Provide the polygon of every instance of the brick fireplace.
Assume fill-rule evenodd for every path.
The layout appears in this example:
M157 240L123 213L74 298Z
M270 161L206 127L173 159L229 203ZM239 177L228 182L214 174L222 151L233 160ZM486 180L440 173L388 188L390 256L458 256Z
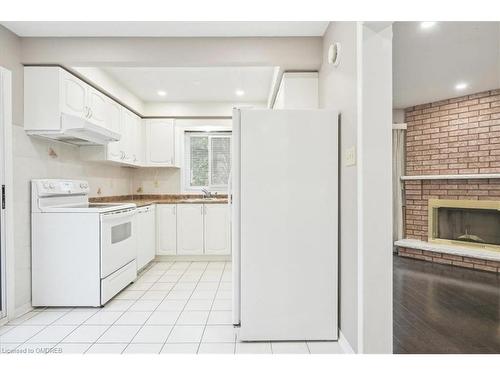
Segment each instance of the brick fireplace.
M406 174L404 182L405 197L404 202L404 242L397 243L399 255L425 260L494 272L500 272L500 252L465 249L460 246L438 246L428 242L429 232L428 224L429 210L429 199L459 200L500 201L500 89L411 107L405 110L405 120L407 124L406 141Z

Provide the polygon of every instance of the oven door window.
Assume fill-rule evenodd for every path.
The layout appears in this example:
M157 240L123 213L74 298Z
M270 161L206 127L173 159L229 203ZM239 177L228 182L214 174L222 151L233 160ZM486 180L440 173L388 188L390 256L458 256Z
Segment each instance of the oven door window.
M112 227L111 230L111 243L114 244L124 241L131 237L132 233L132 224L131 222L127 222Z

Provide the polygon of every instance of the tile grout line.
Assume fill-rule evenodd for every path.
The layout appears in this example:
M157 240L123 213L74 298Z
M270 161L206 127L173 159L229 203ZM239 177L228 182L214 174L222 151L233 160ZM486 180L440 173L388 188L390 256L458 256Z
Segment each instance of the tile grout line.
M29 344L28 341L49 327L56 321L60 319L64 316L74 310L72 309L68 310L70 311L66 311L66 313L62 315L53 322L48 324L45 324L43 328L39 331L38 331L34 334L18 345L14 348L14 350L18 349L21 345ZM36 314L32 317L22 322L24 322L28 321L43 312L47 310L47 307L43 307L41 311ZM50 348L52 348L56 345L58 344L56 343L55 345ZM23 324L19 325L18 326L18 327L22 325ZM25 326L29 326L31 325L27 325ZM34 326L36 325L32 325L30 326Z
M179 278L169 290L167 293L155 308L155 309L151 311L150 315L148 317L140 327L138 331L136 333L130 340L122 351L121 353L122 355L125 351L130 345L139 332L141 331L144 326L146 326L147 321L151 318L152 314L157 311L158 308L165 300L182 277L185 273L187 271L184 271L180 278ZM165 270L165 271L159 279L153 283L153 284L148 291L150 291L153 286L170 270L171 270L174 265L177 262L172 262L172 263L169 268ZM136 304L138 300L131 306L131 307ZM159 265L162 262L158 262Z
M118 343L116 344L126 344L123 353L129 347L133 340L151 317L154 312L158 311L160 305L163 303L179 284L183 283L183 278L191 271L201 271L200 275L197 276L195 284L189 295L185 300L185 303L177 318L173 324L171 329L165 341L161 347L160 352L165 347L174 327L177 327L182 314L187 311L187 305L194 295L201 283L206 282L213 282L209 280L203 280L203 278L211 269L210 264L219 262L207 262L203 268L193 268L193 265L199 262L186 262L188 264L169 290L167 294L160 300L150 300L159 302L153 310L145 310L149 315L144 323L140 324L140 328L128 342ZM164 270L150 286L145 289L138 299L132 299L132 303L129 307L122 311L115 311L119 314L114 320L96 339L91 342L76 342L74 344L89 345L85 352L88 352L91 348L97 344L99 339L109 331L113 326L117 326L116 322L127 312L130 312L133 307L140 301L144 294L154 288L156 284L160 283L161 278L178 263L185 263L183 262L172 262L169 267ZM228 262L224 262L221 269L218 267L211 271L220 272L218 279L217 286L214 291L207 317L202 324L191 324L197 326L203 326L203 330L197 349L198 352L202 343L205 332L216 301L218 293L222 290L221 285L225 280L224 275L227 270ZM105 312L105 308L97 308L95 312L86 318L80 323L75 325L74 329L68 332L63 338L56 342L46 342L53 348L62 344L64 340L76 330L83 326L107 326L103 324L84 324L96 315L100 313ZM43 325L42 329L14 347L17 348L26 343L35 336L52 326L58 326L57 322L61 320L65 316L73 312L78 311L78 308L71 308L49 324ZM164 262L155 262L150 265L139 274L142 276L153 269L155 265L161 264ZM42 309L29 318L22 321L23 322L33 318L40 313L48 309L43 307ZM233 340L234 346L233 353L236 349L236 333ZM64 324L60 326L73 326L73 324ZM46 344L43 342L37 342L33 344ZM149 344L159 344L157 341ZM9 330L16 328L13 325ZM185 280L187 284L191 280Z
M212 300L212 303L210 307L209 313L207 318L206 323L203 330L200 342L199 342L196 354L199 354L199 350L202 343L203 339L206 329L212 310L213 306L214 306L218 291L220 287L226 266L226 262L224 262L224 266L222 270L216 290L215 294Z
M176 320L173 325L172 329L166 339L161 348L159 353L162 353L161 352L167 343L168 339L172 333L172 332L176 326L189 301L194 293L202 278L207 269L210 262L207 262L207 263L194 288L190 295L186 300L186 303L181 311L180 311L178 316ZM190 262L190 266L186 269L188 269L194 262ZM183 277L181 275L181 277L179 280ZM200 340L201 341L203 334ZM183 276L185 273L184 271Z
M120 315L112 324L108 325L108 328L102 332L102 334L97 337L95 341L91 342L89 347L84 351L85 355L98 341L106 332L108 332L111 327L115 325L116 321L118 321L125 313L129 311L132 306L139 300L137 299L133 304L123 311L122 311ZM84 323L93 316L93 315L87 319L82 323L79 327L85 324L82 324ZM147 270L143 271L141 271L141 277L145 272L150 269L148 268ZM119 294L123 292L127 288L124 288ZM145 295L146 291L142 291L145 292L140 296ZM166 271L163 273L166 273L167 269Z
M64 339L65 339L80 327L85 326L85 323L100 312L104 312L105 306L103 309L102 307L97 309L95 313L91 315L86 319L84 321L77 325L75 329L70 332L54 345L54 347L58 345L63 344ZM121 318L121 317L128 309L124 311L116 311L121 313L116 319L114 322ZM102 333L103 334L115 323L113 323ZM95 343L95 342L90 344L89 348L87 348L87 350L91 348ZM148 268L143 271L141 271L141 274L145 273L145 272L150 269ZM102 326L100 325L87 325L90 326ZM69 312L77 310L75 308L70 311ZM60 318L56 320L58 320L62 318L61 316ZM98 339L102 336L102 335L98 337ZM86 343L81 343L84 344L88 344ZM121 293L123 290L119 292ZM126 289L125 287L124 290Z

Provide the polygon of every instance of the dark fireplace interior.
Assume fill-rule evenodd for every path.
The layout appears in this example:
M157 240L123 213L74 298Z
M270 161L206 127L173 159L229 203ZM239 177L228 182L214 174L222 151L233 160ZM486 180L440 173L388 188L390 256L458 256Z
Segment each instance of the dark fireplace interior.
M434 237L448 240L461 241L482 244L500 245L500 211L493 209L453 208L444 207L439 207L437 214L437 232Z

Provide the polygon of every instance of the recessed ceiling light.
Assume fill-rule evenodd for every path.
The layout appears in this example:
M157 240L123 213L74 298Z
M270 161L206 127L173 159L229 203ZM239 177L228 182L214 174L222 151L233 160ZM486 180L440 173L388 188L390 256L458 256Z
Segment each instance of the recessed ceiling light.
M420 27L423 29L428 29L433 27L434 25L435 27L436 22L432 21L425 21L420 23Z
M167 94L167 92L163 90L158 90L157 93L159 96L166 96Z
M239 89L238 88L235 92L236 95L239 96L243 96L245 93L243 90Z
M467 88L469 84L462 82L455 84L455 89L458 90L463 90Z

